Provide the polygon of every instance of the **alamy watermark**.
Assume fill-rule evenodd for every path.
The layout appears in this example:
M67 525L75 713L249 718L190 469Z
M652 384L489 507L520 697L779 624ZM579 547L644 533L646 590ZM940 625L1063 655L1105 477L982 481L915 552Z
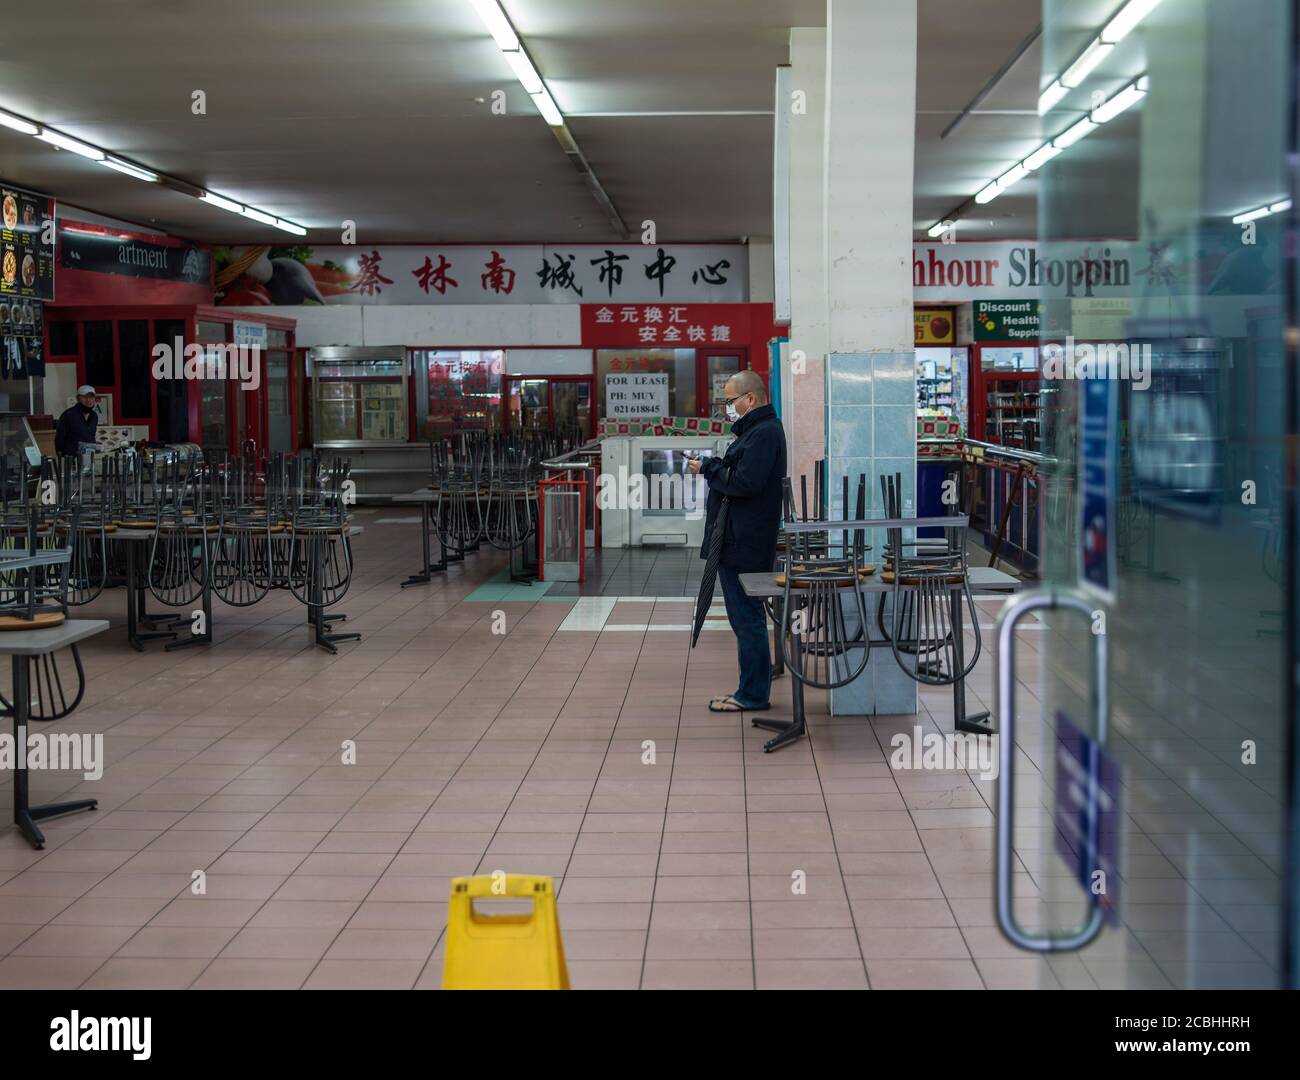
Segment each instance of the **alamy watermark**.
M1071 334L1066 337L1064 344L1054 343L1044 344L1041 349L1042 377L1049 380L1102 379L1130 381L1136 390L1143 391L1150 387L1152 367L1152 348L1150 343L1106 342L1102 343L1077 343Z
M213 344L185 343L178 336L172 344L159 342L152 349L152 374L155 379L226 380L237 381L243 390L256 391L261 384L261 346L253 344Z
M0 733L0 770L18 769L20 761L27 770L47 770L81 772L85 780L100 780L104 771L103 734L56 732L48 734L37 732L29 735L26 725L16 727L16 734Z
M626 466L619 466L617 473L602 472L597 479L597 507L602 510L621 510L626 509L665 513L680 514L688 520L698 520L704 517L707 509L707 482L701 474L670 472L646 474L629 471Z
M996 780L999 772L999 758L998 735L924 733L918 724L910 732L898 732L891 737L890 745L894 752L889 757L890 768L896 771L959 770L976 773L984 780Z

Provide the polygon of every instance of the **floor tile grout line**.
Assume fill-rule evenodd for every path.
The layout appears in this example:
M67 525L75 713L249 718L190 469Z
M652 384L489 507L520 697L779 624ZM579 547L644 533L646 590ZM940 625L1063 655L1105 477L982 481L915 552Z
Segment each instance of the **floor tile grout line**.
M827 820L829 831L842 891L849 910L849 917L863 970L867 991L872 989L870 972L867 965L851 897L849 896L846 879L835 833L835 825L831 816L816 750L816 743L813 737L815 725L809 722L806 736L809 752ZM787 678L793 679L794 675L787 670ZM866 720L874 735L869 716ZM827 700L828 716L830 707L828 694Z
M645 941L643 945L640 971L637 988L641 990L645 989L645 978L649 948L654 922L654 911L666 832L673 785L682 739L682 715L685 704L685 693L689 664L689 657L683 666L681 698L679 702L676 731L674 737L672 762L669 772L667 793L664 806L650 900ZM646 643L644 632L637 653L638 663Z

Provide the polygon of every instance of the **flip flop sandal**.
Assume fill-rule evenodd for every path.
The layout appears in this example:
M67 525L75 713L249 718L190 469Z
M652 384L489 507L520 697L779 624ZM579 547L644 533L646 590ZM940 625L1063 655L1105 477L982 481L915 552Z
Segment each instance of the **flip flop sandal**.
M714 712L723 713L750 711L764 711L770 709L770 704L756 707L747 707L742 705L731 695L710 700L709 710Z

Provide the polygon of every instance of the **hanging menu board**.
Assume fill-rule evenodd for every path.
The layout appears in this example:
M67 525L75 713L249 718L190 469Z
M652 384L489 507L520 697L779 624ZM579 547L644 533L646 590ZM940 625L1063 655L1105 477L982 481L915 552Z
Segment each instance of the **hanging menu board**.
M0 181L0 296L49 301L54 299L54 271L55 203L52 198L17 188Z

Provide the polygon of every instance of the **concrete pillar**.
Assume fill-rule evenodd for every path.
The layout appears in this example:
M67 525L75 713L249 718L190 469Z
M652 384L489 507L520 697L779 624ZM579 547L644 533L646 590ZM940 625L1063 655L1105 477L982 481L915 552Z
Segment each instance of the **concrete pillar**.
M917 33L917 0L892 0L887 4L864 4L857 0L827 0L824 154L824 215L826 322L825 430L833 513L841 513L841 477L849 475L852 499L860 473L866 475L869 507L880 507L879 475L902 473L905 506L915 507L915 374L911 268ZM862 678L830 695L833 714L914 713L917 703L916 686L885 653L877 651ZM884 534L872 536L874 562L879 561ZM801 312L794 308L796 333Z
M825 28L792 28L790 35L790 98L777 106L790 110L789 208L791 321L789 346L783 351L782 388L789 406L789 473L798 492L800 475L808 475L811 492L814 462L825 454L824 358L826 351L826 269L824 235L825 221L825 154L826 32Z

